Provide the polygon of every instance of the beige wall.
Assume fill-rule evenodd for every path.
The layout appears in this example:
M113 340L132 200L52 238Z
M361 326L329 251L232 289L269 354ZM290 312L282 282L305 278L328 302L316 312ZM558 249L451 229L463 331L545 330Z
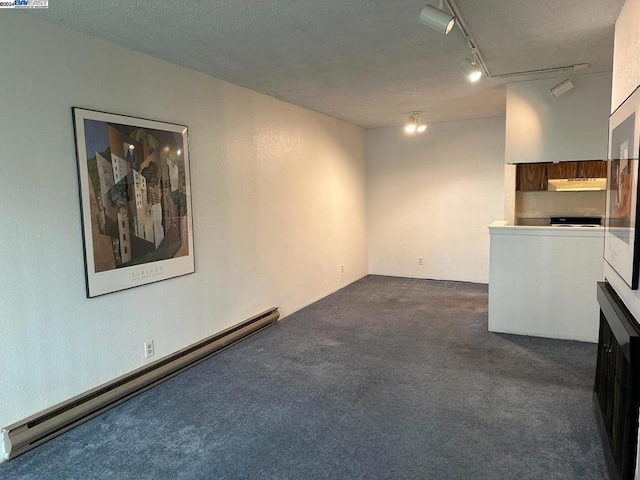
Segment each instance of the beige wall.
M0 428L143 365L143 342L154 339L157 359L219 331L269 307L278 305L285 316L367 274L365 159L365 133L360 128L132 51L38 21L26 15L9 12L0 16L0 36L9 47L0 49L3 82L0 91L0 159L3 180L0 192L0 354ZM189 126L196 274L86 300L74 139L71 106L82 107L178 123Z
M408 136L399 127L367 130L369 265L369 273L398 276L468 281L488 283L489 239L487 226L493 221L503 216L504 157L504 117L431 124L424 135ZM423 265L418 264L418 257L423 257Z

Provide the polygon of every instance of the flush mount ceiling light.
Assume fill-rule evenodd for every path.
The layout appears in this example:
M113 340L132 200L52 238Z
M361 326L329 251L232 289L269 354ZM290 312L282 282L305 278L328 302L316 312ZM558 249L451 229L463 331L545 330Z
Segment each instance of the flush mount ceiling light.
M478 64L477 58L474 51L472 53L472 59L464 58L459 62L459 66L462 71L470 82L474 83L481 79L483 74L482 70Z
M420 119L421 111L415 111L410 114L408 121L405 125L404 129L407 134L422 133L427 130L427 125L423 123Z
M557 85L551 88L550 90L553 96L557 98L570 90L574 88L574 86L570 79L568 79L563 81Z
M428 4L422 9L419 19L420 23L446 35L450 33L456 22L456 18L454 15L443 10L443 0L440 0L439 8Z

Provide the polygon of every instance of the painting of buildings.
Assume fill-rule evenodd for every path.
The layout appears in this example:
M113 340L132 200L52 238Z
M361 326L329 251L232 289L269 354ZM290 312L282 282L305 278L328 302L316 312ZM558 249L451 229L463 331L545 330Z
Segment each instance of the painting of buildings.
M87 266L91 273L96 274L179 258L192 256L190 233L190 201L186 132L158 129L134 124L120 123L85 117L82 121L82 137L78 144L81 185L84 171L86 179L82 194L90 199L83 203L83 217L85 224L85 243L88 236L86 230L90 227L91 248L87 249Z

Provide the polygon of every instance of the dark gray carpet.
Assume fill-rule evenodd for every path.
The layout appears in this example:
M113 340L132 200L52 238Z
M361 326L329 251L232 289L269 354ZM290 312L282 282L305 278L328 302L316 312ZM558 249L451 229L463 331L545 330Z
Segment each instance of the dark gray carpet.
M0 465L1 479L383 479L546 479L607 479L603 450L597 431L591 400L597 346L590 344L487 333L487 286L475 284L369 276L289 317L177 377L22 456Z

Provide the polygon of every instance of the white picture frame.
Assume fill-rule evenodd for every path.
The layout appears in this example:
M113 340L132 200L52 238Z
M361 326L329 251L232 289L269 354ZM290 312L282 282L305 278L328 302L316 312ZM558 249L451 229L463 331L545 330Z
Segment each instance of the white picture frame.
M609 128L608 169L605 226L605 240L604 259L632 289L637 290L640 270L639 265L640 261L638 235L638 161L640 144L640 90L637 88L609 118Z

